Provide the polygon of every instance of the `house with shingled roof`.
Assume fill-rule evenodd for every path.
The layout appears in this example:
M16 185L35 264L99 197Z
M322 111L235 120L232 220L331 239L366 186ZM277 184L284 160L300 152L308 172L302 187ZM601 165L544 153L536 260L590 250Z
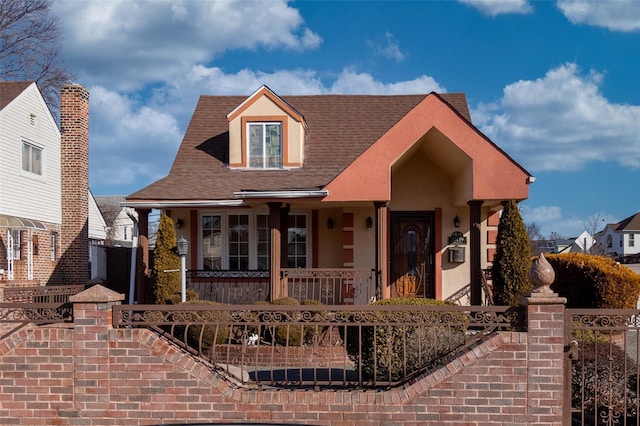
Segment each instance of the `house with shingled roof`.
M123 204L138 211L142 272L148 268L148 255L145 246L149 211L158 208L174 219L177 235L189 241L187 262L189 286L210 300L223 291L215 283L240 275L265 281L256 293L266 300L287 296L333 303L367 303L373 298L422 297L444 300L466 296L462 303L482 303L482 270L488 267L493 258L499 213L505 200L526 200L533 177L473 125L463 93L407 95L336 95L280 96L264 85L249 96L201 96L168 175L127 197ZM140 297L150 293L142 277L135 293ZM197 281L207 279L208 291L196 289ZM255 284L248 278L234 287L250 287Z
M60 96L60 129L57 125L36 83L32 81L0 81L0 233L0 289L4 287L68 284L86 284L89 280L89 242L98 244L105 238L104 222L89 190L88 181L89 119L89 95L85 88L77 84L62 85Z
M604 248L606 255L613 257L624 263L636 263L640 262L640 212L632 215L616 223L608 224L595 236L600 246Z

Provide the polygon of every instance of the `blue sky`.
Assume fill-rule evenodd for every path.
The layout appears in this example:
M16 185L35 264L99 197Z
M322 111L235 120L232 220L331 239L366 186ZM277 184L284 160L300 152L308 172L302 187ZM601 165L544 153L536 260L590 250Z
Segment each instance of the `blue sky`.
M619 221L640 211L640 0L563 0L553 1L499 0L397 1L301 1L251 0L229 1L104 1L54 0L54 12L60 19L63 41L60 57L90 93L90 186L95 195L129 195L167 174L200 94L249 95L264 83L279 94L392 94L442 92L466 92L474 124L538 179L530 188L530 198L521 203L524 221L536 223L544 236L554 232L568 237L578 235L597 218L602 225Z

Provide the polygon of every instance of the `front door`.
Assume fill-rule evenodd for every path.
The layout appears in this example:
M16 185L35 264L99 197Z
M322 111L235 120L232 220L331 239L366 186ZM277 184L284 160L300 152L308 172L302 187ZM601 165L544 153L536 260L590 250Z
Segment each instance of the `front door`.
M434 222L434 212L391 212L391 265L390 270L392 287L391 291L392 297L416 297L435 298L434 274L433 270L434 264L434 238L433 234Z

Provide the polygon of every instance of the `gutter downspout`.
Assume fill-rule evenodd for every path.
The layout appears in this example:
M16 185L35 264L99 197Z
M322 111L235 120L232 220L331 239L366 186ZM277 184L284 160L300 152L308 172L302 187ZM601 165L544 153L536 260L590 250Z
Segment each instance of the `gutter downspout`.
M138 231L138 222L133 212L134 210L128 207L127 207L125 211L134 224L132 235L132 243L131 264L130 273L129 296L129 304L135 304L134 298L135 296L135 285L137 262Z

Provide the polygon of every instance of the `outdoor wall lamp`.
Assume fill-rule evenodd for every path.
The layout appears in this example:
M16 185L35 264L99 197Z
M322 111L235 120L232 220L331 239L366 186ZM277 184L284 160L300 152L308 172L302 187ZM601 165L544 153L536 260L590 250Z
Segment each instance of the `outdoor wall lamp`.
M183 220L179 218L176 221L176 225L177 229L181 229L183 225Z
M366 220L366 226L369 230L370 229L373 227L373 220L371 216L368 216Z
M177 252L180 257L180 265L181 287L181 301L184 302L186 301L186 256L188 249L188 242L182 235L177 241Z
M453 220L454 227L459 228L460 226L460 220L458 216L456 215Z
M329 229L333 229L334 225L334 222L332 218L330 216L327 221L327 228Z

